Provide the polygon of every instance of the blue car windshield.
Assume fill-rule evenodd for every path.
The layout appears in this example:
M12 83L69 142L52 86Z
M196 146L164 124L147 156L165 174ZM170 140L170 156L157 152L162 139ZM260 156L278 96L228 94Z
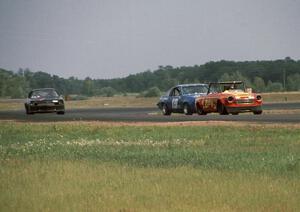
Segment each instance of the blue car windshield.
M207 93L208 89L208 87L204 85L192 85L190 86L183 86L182 89L182 93L186 95L191 94L200 94Z

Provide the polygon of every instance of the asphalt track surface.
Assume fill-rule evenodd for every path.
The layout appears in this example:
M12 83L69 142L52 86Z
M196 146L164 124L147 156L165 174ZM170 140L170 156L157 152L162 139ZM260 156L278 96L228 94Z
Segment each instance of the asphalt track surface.
M55 113L43 113L31 115L26 115L25 110L9 111L0 111L0 120L12 120L28 122L46 122L69 121L114 121L118 122L122 121L129 122L172 122L195 121L227 121L271 123L296 123L300 124L300 114L285 114L285 111L293 109L300 109L300 103L274 103L270 104L264 104L263 110L284 110L279 114L271 114L253 115L252 113L248 113L237 115L227 115L211 114L203 116L200 116L196 114L187 116L182 114L173 114L170 116L163 116L158 109L154 107L150 108L110 108L76 109L66 110L65 115L58 115Z

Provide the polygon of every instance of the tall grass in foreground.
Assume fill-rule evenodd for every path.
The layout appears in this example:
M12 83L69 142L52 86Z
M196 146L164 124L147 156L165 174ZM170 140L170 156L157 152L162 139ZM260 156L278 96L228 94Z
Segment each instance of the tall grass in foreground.
M131 166L124 166L108 163L98 163L90 161L72 161L62 160L34 161L14 160L1 164L0 192L0 211L7 211L137 211L257 211L299 211L299 180L295 178L283 177L276 177L260 174L254 174L239 172L195 169L191 167L163 168L139 168Z
M100 209L107 210L136 210L205 211L209 210L224 211L299 211L300 169L300 129L257 126L242 127L228 126L177 126L167 127L109 126L83 123L53 124L37 124L0 122L0 211L96 211Z

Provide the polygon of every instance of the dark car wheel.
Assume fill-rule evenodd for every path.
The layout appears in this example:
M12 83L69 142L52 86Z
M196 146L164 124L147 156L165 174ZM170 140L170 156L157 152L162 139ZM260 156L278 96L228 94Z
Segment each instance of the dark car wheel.
M31 112L30 108L27 106L25 106L26 113L27 115L31 115L35 113Z
M192 115L192 112L190 107L186 102L183 106L183 111L185 115Z
M162 108L162 114L165 115L171 115L171 112L165 103L164 105L163 103Z
M228 113L225 106L220 102L218 102L217 106L217 110L220 115L228 115Z
M240 113L236 112L234 112L230 114L234 115L238 115Z
M202 107L201 106L197 106L197 111L198 115L205 115L208 113L204 112L204 111Z
M57 114L62 115L66 114L65 113L65 111L58 111Z
M262 113L261 109L260 111L254 111L253 114L257 115L261 115Z

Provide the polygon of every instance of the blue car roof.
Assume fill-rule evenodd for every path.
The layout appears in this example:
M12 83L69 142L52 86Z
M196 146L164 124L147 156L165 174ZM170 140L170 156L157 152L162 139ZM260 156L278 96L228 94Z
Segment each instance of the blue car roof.
M186 86L192 86L203 85L207 85L209 84L201 83L195 83L193 84L182 84L176 85L179 86L183 87ZM176 87L176 86L175 86L175 87Z
M47 90L56 90L53 88L37 88L39 89L34 89L30 91L34 91Z

